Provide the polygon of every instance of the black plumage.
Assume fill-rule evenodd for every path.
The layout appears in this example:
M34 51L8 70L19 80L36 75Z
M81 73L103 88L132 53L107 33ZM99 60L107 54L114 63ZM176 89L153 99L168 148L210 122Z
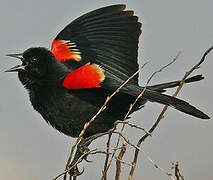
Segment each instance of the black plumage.
M22 83L29 92L30 100L35 110L37 110L47 122L59 131L69 136L77 137L85 124L93 117L103 104L107 97L132 75L138 70L137 56L138 46L138 40L141 33L141 23L138 22L138 18L134 16L133 11L124 11L126 5L114 5L93 11L82 16L72 22L59 33L55 39L55 43L52 48L56 48L55 52L41 47L28 49L22 54L15 54L9 56L17 57L22 60L22 64L7 71L18 71L19 78ZM113 127L115 121L124 118L131 104L143 89L138 84L138 76L136 76L114 96L105 109L89 127L83 137L88 137L95 134L106 131ZM162 94L167 88L171 88L180 85L178 80L173 82L160 84L148 87L143 96L136 104L131 113L139 109L148 101L155 102L168 105L180 111L202 119L208 119L209 117L201 111L183 100ZM104 79L99 81L101 87L73 89L68 89L62 85L69 73L75 72L81 67L85 67L86 64L96 75L100 76ZM64 59L59 61L55 55L65 52L57 50L57 43L62 43L65 51L68 48L74 59ZM200 75L187 79L188 83L203 79L204 78ZM79 83L71 79L69 83ZM88 76L94 77L90 73Z

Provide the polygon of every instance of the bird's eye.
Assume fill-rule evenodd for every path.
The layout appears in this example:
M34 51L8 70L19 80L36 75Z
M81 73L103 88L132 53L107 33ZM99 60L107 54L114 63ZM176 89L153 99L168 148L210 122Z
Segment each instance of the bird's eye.
M33 57L31 60L31 62L36 63L37 62L37 58Z

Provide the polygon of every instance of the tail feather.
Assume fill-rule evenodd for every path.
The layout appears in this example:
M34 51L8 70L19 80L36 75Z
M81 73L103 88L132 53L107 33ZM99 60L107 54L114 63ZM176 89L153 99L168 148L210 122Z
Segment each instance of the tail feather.
M148 86L149 89L154 90L159 92L163 92L167 91L164 89L171 88L178 86L179 86L181 81L174 81L172 82L164 83L151 86ZM185 80L185 83L189 83L199 81L205 78L201 75L197 75L192 77L191 77Z
M173 87L180 84L180 80L175 82L168 83L157 85L155 85L159 87L157 88L150 89L150 86L146 89L143 95L139 104L143 105L146 101L156 102L161 104L170 106L180 111L198 118L205 119L210 119L210 117L203 112L183 100L167 95L161 93L162 90L169 87ZM143 91L144 87L142 87L132 84L127 84L119 90L122 93L128 94L134 97L136 97ZM109 77L104 83L104 88L107 89L111 89L109 90L115 89L115 91L118 87L120 82L116 81L114 80L116 79L111 80ZM198 81L202 79L203 79L202 75L197 75L187 79L187 82L191 82Z
M172 97L168 95L162 94L158 92L150 90L146 90L144 94L143 93L143 98L147 99L149 101L155 102L166 105L170 106L180 111L202 119L210 119L210 117L203 112L199 110L195 107L189 104L189 103L177 98Z

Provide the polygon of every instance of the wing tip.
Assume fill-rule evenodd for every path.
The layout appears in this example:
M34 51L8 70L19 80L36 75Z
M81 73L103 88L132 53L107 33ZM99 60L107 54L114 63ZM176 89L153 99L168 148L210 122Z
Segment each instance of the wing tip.
M126 8L126 4L113 4L115 5L105 6L108 7L117 7L121 10L124 10Z
M187 114L189 114L193 116L201 119L206 120L210 119L210 117L202 111L193 106L189 104L193 109L192 111Z
M206 114L200 110L193 106L189 104L188 103L189 106L187 107L192 106L190 107L194 109L190 111L185 111L178 109L179 110L185 113L193 116L197 118L199 118L203 120L207 120L211 118Z
M212 119L207 115L208 114L203 113L202 114L199 118L206 120Z
M109 11L107 10L114 11L122 11L126 9L126 4L115 4L111 5L99 8L93 11L89 12L90 13L98 12L105 11Z

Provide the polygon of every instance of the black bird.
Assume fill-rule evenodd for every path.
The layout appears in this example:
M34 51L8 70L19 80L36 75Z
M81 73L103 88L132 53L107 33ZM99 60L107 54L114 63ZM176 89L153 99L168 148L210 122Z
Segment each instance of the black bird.
M97 112L103 104L107 96L111 95L115 90L133 74L138 70L137 56L138 46L138 40L141 33L141 23L138 22L138 17L134 15L133 11L125 10L125 5L114 5L101 8L83 15L72 22L59 33L53 42L51 50L41 47L37 47L31 48L20 54L10 54L9 56L19 58L23 63L6 71L9 72L17 71L19 79L24 86L28 91L31 103L35 110L39 112L45 120L47 122L59 131L69 136L77 137L81 131L85 123L89 121ZM128 84L121 89L119 93L114 96L108 104L106 108L89 127L84 134L84 138L106 131L113 127L115 121L123 119L128 110L130 105L144 88L138 85L138 76L135 76ZM148 87L143 96L136 104L131 113L141 108L147 101L159 103L170 106L180 111L202 119L210 119L207 115L185 101L163 94L166 88L174 87L179 85L180 81L160 84ZM187 82L194 82L204 78L200 75L187 79Z

